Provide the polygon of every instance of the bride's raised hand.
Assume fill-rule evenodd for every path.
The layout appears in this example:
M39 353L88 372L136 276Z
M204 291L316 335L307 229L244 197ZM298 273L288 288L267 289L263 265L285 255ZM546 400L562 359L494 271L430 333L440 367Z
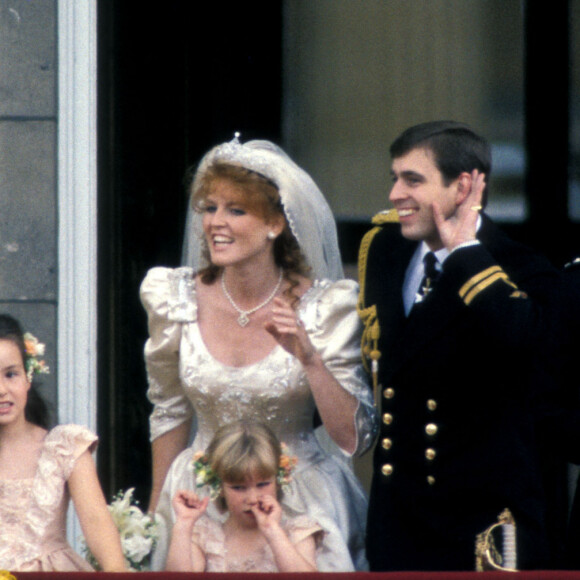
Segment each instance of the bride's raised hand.
M285 350L294 356L304 365L308 364L312 359L316 352L302 324L295 311L285 299L277 297L274 301L270 320L265 324L265 328Z
M305 373L317 406L321 418L331 438L343 449L349 453L353 453L356 448L357 436L353 419L358 407L358 402L355 396L346 390L328 369L322 356L314 347L304 327L293 308L283 299L276 298L271 311L271 319L263 326L284 349L299 360Z

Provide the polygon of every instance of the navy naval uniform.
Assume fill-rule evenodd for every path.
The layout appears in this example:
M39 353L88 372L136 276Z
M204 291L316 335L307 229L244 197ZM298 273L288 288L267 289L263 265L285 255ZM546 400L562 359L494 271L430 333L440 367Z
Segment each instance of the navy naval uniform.
M580 328L580 257L565 265L563 278L564 290L561 309L562 339L559 344L557 356L550 358L555 371L557 396L542 404L540 416L541 436L543 442L544 474L549 492L550 508L551 538L559 558L554 567L580 570L580 478L577 479L575 492L570 505L568 494L568 463L580 465L580 389L578 379L578 363Z
M405 316L402 289L405 272L418 243L402 237L395 210L374 216L375 228L368 232L361 245L359 313L364 322L363 355L373 373L382 420L380 435L375 451L367 530L367 553L372 571L409 570L474 570L476 536L495 522L503 510L508 507L516 522L518 568L543 568L549 564L545 531L545 503L535 447L535 427L532 413L534 352L545 347L551 332L553 296L560 274L547 260L505 236L484 214L478 233L479 244L452 252L444 262L443 270L433 290Z

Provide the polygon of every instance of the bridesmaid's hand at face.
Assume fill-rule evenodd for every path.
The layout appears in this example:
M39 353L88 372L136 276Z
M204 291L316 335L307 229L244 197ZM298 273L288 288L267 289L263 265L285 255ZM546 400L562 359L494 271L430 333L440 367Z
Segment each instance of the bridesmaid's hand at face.
M262 496L255 505L251 508L256 518L257 525L264 534L266 534L270 531L279 526L281 520L282 512L281 506L273 496Z

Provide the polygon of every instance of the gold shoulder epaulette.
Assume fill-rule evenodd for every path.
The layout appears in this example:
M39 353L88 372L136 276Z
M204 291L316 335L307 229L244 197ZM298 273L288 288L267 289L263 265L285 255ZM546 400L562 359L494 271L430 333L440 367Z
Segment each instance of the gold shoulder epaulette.
M389 210L384 210L374 215L372 219L372 225L382 225L386 223L399 223L399 218L398 213L394 208Z
M366 304L366 287L367 267L369 251L372 242L374 238L381 230L380 224L378 224L373 220L374 227L366 233L361 242L358 265L359 267L359 295L357 303L357 311L364 327L361 339L362 362L365 369L371 373L372 379L375 405L377 405L379 388L378 387L378 365L381 354L378 348L378 341L380 337L380 326L377 315L377 308L375 304L368 306Z

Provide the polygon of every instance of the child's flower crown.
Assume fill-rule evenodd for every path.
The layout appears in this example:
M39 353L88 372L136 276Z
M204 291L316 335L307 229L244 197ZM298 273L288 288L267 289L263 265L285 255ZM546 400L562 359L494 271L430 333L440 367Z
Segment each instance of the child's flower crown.
M195 473L195 484L197 489L206 485L208 486L211 499L214 500L218 498L221 492L221 480L209 464L208 456L203 451L197 451L193 457L193 465Z
M289 456L287 445L281 442L281 452L277 474L277 483L284 491L292 480L292 473L298 462L298 458L295 456Z
M45 344L38 341L38 339L32 334L26 331L23 335L25 350L25 368L28 380L32 381L34 375L39 374L49 374L50 370L45 361L38 358L43 356L45 351Z
M199 451L194 454L192 461L195 474L195 484L197 488L208 486L211 499L214 500L220 496L222 488L222 480L211 467L207 456L204 452ZM282 442L281 447L282 452L280 456L279 464L276 475L276 481L282 490L285 490L292 479L291 474L298 461L297 457L288 455L286 445Z

